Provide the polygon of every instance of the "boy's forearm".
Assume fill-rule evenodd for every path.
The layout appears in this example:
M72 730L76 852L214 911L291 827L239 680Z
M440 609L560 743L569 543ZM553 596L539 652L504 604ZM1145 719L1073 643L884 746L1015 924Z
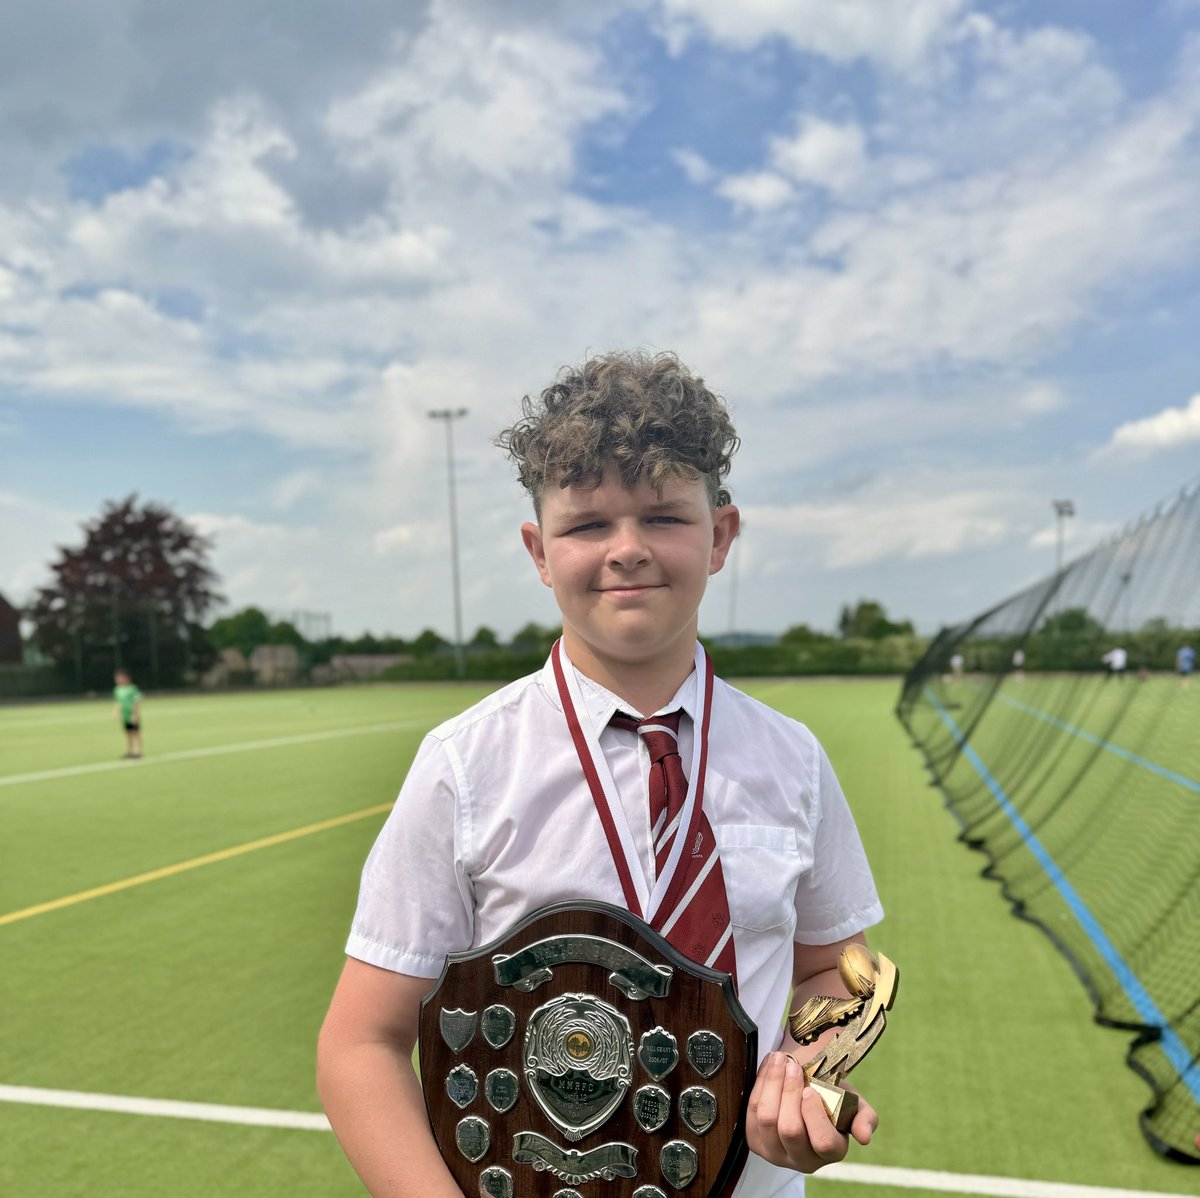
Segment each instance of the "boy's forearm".
M328 1118L345 1153L373 1198L464 1198L442 1160L430 1130L421 1089L409 1057L382 1043L365 1043L333 1052L323 1052L319 1060L318 1087Z

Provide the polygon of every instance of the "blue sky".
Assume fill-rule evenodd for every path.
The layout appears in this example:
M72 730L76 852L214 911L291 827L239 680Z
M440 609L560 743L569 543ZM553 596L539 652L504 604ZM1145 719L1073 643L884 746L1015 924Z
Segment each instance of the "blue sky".
M833 626L841 604L872 596L926 630L973 615L1050 570L1054 556L1053 497L1076 501L1067 548L1079 553L1197 475L1199 464L1200 2L1092 0L675 0L386 3L289 5L216 0L206 7L121 0L21 1L5 8L0 64L0 591L20 603L45 579L47 561L106 500L136 493L167 503L211 535L230 605L328 612L339 631L451 632L444 443L428 408L468 407L456 430L466 626L507 632L557 615L519 544L528 506L492 438L563 365L608 348L674 349L728 400L744 443L730 480L745 521L735 603L729 571L710 585L701 631Z

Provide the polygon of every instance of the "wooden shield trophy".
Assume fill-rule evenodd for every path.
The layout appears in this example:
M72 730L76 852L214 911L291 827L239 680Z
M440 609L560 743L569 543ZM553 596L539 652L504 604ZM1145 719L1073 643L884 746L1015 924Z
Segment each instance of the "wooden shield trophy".
M667 1198L683 1190L691 1198L717 1196L739 1174L746 1157L745 1114L757 1067L757 1028L738 1002L729 975L690 962L642 920L617 906L579 902L554 905L533 914L492 945L450 956L439 980L421 1006L419 1048L423 1091L436 1142L455 1180L470 1198Z

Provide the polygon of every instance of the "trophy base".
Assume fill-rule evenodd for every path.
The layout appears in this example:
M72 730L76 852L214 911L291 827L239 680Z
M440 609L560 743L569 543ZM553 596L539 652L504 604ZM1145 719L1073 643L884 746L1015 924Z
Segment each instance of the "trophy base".
M834 1125L839 1132L844 1134L848 1132L858 1109L859 1101L857 1094L819 1080L811 1079L808 1084L819 1094Z

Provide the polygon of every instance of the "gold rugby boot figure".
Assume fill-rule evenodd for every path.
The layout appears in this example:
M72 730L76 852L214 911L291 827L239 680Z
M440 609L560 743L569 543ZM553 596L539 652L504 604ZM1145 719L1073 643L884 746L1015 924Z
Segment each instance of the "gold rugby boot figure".
M842 1031L828 1041L822 1050L802 1066L806 1081L820 1095L833 1122L841 1133L847 1132L857 1111L858 1096L837 1084L866 1056L886 1028L886 1011L892 1007L898 987L898 970L892 961L881 954L877 956L863 945L851 942L841 954L838 963L839 974L852 998L815 995L788 1016L789 1030L798 1044L806 1046L830 1028L842 1027Z

